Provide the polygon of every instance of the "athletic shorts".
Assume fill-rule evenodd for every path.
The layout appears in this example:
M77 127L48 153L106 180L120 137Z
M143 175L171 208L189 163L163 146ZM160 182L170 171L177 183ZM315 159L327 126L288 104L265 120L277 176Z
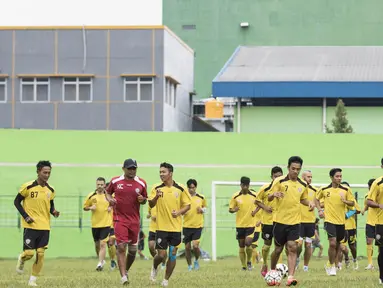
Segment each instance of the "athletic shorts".
M343 224L334 224L327 222L324 223L324 228L328 235L328 238L336 238L336 240L337 242L341 242L345 237L345 225Z
M101 228L92 228L92 233L94 241L94 242L103 241L105 242L109 240L110 230L112 228L108 227L103 227Z
M155 241L156 239L156 232L149 231L148 239L149 243L151 241Z
M117 244L124 244L137 245L139 241L140 226L139 222L133 224L133 223L124 222L120 221L115 221L114 226L116 240Z
M170 246L178 247L181 243L181 232L169 232L156 230L156 249L161 250L168 250L166 249Z
M145 247L144 239L140 239L138 243L138 250L143 251Z
M115 238L115 234L114 229L113 227L110 228L109 237L111 238Z
M346 230L345 237L345 239L348 243L350 245L354 244L356 241L356 229L352 229L350 230Z
M35 250L39 248L43 248L47 249L49 241L50 234L50 230L37 230L28 228L24 228L23 245L23 250Z
M370 224L366 224L365 230L366 238L369 238L374 239L375 237L375 226L369 225Z
M242 240L246 239L246 237L254 233L255 227L247 227L245 228L236 228L236 239L238 240Z
M262 239L265 240L272 240L273 236L273 225L262 225Z
M301 223L300 228L300 237L303 238L313 238L315 235L315 223Z
M192 241L200 240L202 232L202 228L183 228L183 243L187 244L188 243Z
M320 248L321 243L319 242L321 241L313 240L311 246L313 248Z
M376 233L375 240L375 245L381 247L383 247L383 225L380 225L376 224L375 227L375 235Z
M253 235L252 243L253 245L257 245L259 239L260 233L261 232L254 232Z
M283 246L289 241L296 241L299 239L300 235L300 224L290 225L283 224L274 222L273 228L273 232L274 242L276 246Z

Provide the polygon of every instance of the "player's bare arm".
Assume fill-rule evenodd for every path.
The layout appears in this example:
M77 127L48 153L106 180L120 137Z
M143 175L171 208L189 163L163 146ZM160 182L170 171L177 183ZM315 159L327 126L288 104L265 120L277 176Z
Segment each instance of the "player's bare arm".
M256 214L257 213L261 210L261 207L258 206L254 209L256 210L253 210L251 214L253 218Z
M266 213L271 214L273 210L271 209L273 208L266 205L260 201L256 200L255 202L257 206L264 210Z
M301 204L309 207L309 211L312 211L314 209L316 205L308 200L309 199L304 199L300 201Z
M341 201L348 206L353 207L355 205L355 201L353 200L347 200L343 197L341 195Z
M58 218L60 216L60 212L55 209L55 207L54 200L50 200L50 211L51 215L52 215L56 218Z
M235 212L239 211L239 207L237 206L233 208L229 208L229 213L237 213Z
M24 199L24 198L21 194L17 194L17 195L14 200L14 204L17 209L22 217L23 217L26 222L29 223L29 224L34 222L34 220L27 214L25 210L21 204Z
M150 208L151 208L155 207L159 198L164 193L159 189L157 189L156 192L156 196L152 199L148 201L149 203Z
M174 210L172 212L173 217L175 218L181 215L183 215L188 211L190 210L191 205L189 204L184 206L179 210L178 211Z
M148 199L143 196L144 195L139 194L137 198L138 202L142 205L146 204L147 200Z
M275 192L273 193L268 195L268 201L270 202L274 200L274 198L280 199L284 197L284 194L281 192Z
M383 209L383 204L379 204L370 199L367 199L367 206L371 208L378 208Z
M108 190L107 189L105 195L107 200L111 206L114 206L116 203L116 199L111 195L115 192ZM94 209L90 209L93 210L96 208L94 206Z
M320 218L324 218L324 212L321 206L320 200L319 200L316 198L314 198L314 203L318 211L318 214Z

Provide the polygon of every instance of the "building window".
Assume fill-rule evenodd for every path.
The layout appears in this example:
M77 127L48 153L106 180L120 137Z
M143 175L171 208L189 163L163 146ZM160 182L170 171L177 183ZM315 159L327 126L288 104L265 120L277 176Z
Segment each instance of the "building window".
M50 101L50 78L22 78L20 82L20 102L25 103L44 103Z
M154 82L152 77L124 77L124 102L135 102L139 101L142 102L146 102L153 101L154 95L154 91L153 87Z
M0 78L0 103L4 103L7 102L7 79L5 78Z
M93 97L92 84L92 78L86 78L78 77L76 78L64 78L63 81L63 102L92 102Z
M165 103L171 106L176 107L177 88L177 84L173 83L174 82L169 79L166 79L165 86L166 87L165 92Z

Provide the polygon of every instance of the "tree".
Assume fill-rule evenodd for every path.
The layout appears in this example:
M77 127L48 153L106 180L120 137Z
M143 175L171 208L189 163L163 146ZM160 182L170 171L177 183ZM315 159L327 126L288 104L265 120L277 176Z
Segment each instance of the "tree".
M335 111L335 117L332 119L332 123L333 129L330 129L326 124L326 132L329 133L353 133L353 129L349 123L347 117L347 113L344 102L340 99L339 99L336 106Z

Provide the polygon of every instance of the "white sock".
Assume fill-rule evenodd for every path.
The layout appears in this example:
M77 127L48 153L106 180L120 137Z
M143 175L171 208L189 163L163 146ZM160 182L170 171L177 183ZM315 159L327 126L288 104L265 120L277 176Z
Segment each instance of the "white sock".
M36 276L32 276L31 274L29 281L36 281L37 279L37 277Z

